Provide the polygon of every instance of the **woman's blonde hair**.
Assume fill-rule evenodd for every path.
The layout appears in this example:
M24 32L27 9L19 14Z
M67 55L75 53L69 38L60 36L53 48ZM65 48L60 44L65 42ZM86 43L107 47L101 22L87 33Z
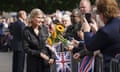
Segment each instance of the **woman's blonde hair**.
M32 9L32 11L30 13L30 18L34 18L32 17L42 14L44 14L42 10L37 8L36 8Z
M103 16L107 18L108 19L114 18L118 16L119 10L118 5L116 1L117 0L97 0L96 3L97 8L97 12L103 14Z
M31 27L31 24L32 20L35 16L39 15L43 15L44 17L44 14L42 10L38 8L33 8L35 9L32 9L28 18L28 22Z

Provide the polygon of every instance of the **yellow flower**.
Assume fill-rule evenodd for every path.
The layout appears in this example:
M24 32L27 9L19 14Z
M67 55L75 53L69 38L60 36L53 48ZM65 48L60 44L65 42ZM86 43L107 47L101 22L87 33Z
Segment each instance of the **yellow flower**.
M52 31L52 37L55 38L57 37L57 34L55 30L53 33Z
M56 43L61 42L65 44L66 44L66 40L63 35L63 34L65 30L64 26L62 24L58 24L56 25L55 26L55 31L51 32L50 31L50 35L48 39L47 38L47 43L51 46L55 44Z
M56 29L57 31L64 32L65 29L64 26L63 26L59 24L60 25L56 25Z
M52 46L52 42L51 38L48 38L47 41L50 46Z

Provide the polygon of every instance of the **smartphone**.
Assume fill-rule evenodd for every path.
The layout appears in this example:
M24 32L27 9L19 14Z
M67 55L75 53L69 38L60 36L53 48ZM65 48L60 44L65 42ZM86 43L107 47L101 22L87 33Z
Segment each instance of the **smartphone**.
M92 22L91 19L91 14L90 13L86 13L85 16L85 17L89 24L90 23Z

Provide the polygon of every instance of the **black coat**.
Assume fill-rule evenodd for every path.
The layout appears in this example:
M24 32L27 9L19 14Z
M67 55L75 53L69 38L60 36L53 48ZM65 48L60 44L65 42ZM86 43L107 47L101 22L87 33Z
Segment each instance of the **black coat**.
M48 32L47 34L46 31L41 28L39 28L40 31L38 36L36 35L32 27L26 27L23 34L23 37L24 41L23 39L24 43L24 48L25 52L29 54L30 55L32 55L40 57L40 55L39 55L41 51L45 49L46 47L45 46L45 42L48 36Z
M23 34L24 47L25 51L27 54L27 72L49 72L50 70L50 66L47 61L46 61L40 57L40 52L42 52L46 54L50 57L52 57L52 52L50 52L50 51L45 45L46 43L45 42L48 36L48 31L45 26L43 26L39 28L39 35L36 35L34 32L32 27L26 27Z

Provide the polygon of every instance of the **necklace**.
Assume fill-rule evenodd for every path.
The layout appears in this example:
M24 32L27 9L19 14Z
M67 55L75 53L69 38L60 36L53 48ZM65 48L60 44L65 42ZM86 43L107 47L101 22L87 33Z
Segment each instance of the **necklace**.
M38 35L39 34L39 30L38 29L34 29L35 34Z

